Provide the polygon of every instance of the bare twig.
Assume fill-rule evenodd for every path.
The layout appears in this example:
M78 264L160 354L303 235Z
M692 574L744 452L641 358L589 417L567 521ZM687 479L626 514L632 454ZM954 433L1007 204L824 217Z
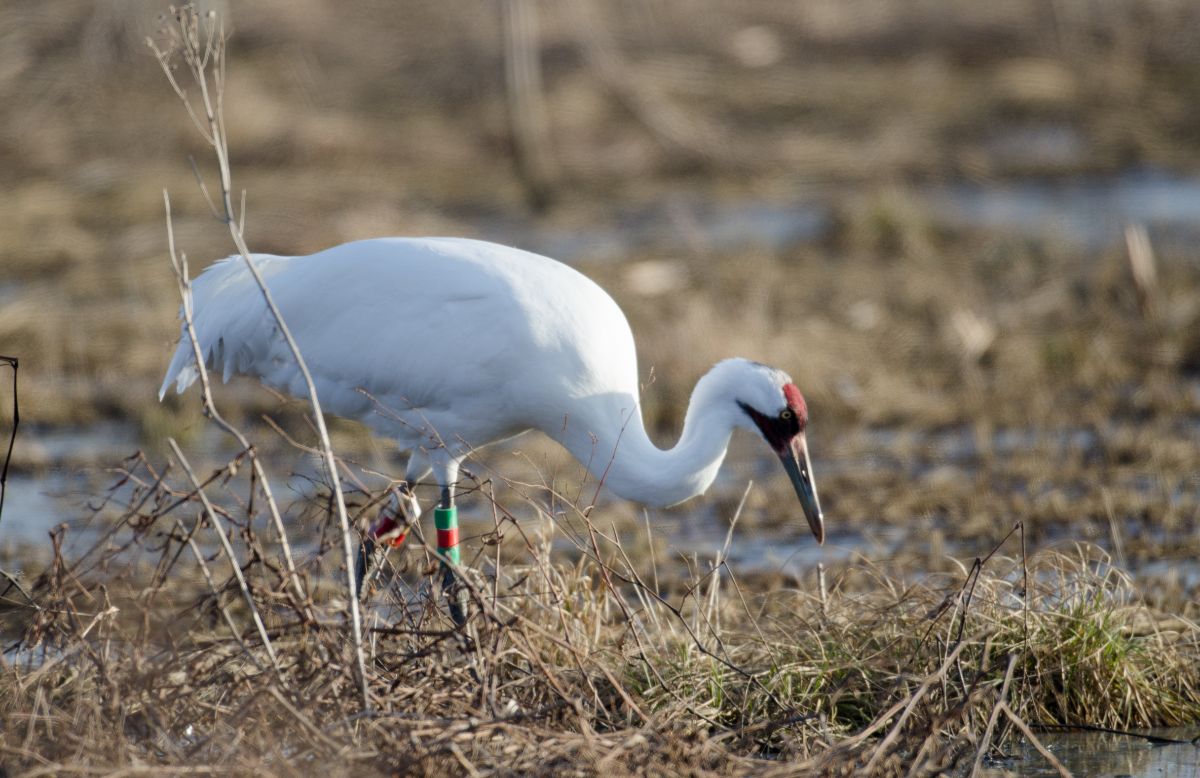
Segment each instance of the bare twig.
M12 426L2 468L0 468L0 520L2 520L7 484L8 472L19 424L18 377L18 361L17 357L0 356L0 365L7 365L12 368ZM8 582L8 586L0 593L0 597L7 595L8 591L14 588L24 597L28 603L36 605L32 596L22 585L17 577L1 569L0 575Z
M334 504L342 536L347 590L347 612L356 659L356 669L363 708L370 706L355 567L354 538L329 437L315 384L296 342L255 263L244 240L244 225L236 218L232 198L231 170L223 109L226 61L224 32L214 13L209 15L210 22L205 36L201 35L199 13L190 5L177 13L175 33L178 49L200 93L199 103L203 117L197 113L186 91L179 85L171 66L172 52L160 49L153 41L149 41L169 82L216 156L219 175L223 215L221 219L227 226L232 240L248 271L255 281L304 381L319 439L325 468L334 496Z
M960 641L948 655L936 672L925 677L919 687L908 698L897 703L883 714L877 717L871 725L847 741L846 745L861 741L880 729L899 712L900 716L888 733L875 749L864 770L864 774L873 774L873 769L884 756L899 735L901 729L921 699L935 683L941 680L967 644L982 638L987 632L982 632L966 642Z
M1002 701L1000 704L1000 708L1014 725L1019 729L1029 742L1049 763L1059 774L1063 778L1071 778L1072 774L1041 742L1027 725L1025 721L1010 708L1007 703Z
M255 601L243 574L241 566L234 552L223 524L213 507L188 461L173 438L168 438L168 443L174 455L192 483L218 538L240 588L256 627L276 673L282 675L278 660Z
M0 356L0 365L6 365L12 368L12 427L10 432L3 465L0 469L0 519L2 519L9 467L19 423L18 378L18 361L17 357Z
M307 594L296 570L289 538L270 484L255 449L241 431L227 421L218 411L214 400L206 364L195 329L193 301L187 257L176 252L169 194L164 188L163 194L170 256L182 300L182 317L184 321L184 332L191 345L201 387L202 400L206 415L228 434L235 438L241 447L248 455L258 484L262 491L279 540L285 563L298 606L303 608L308 618L315 620Z
M341 752L345 747L335 741L322 730L314 724L310 718L292 704L279 689L272 687L267 691L280 705L284 710L303 726L305 730L324 744L335 753Z
M546 128L546 115L539 57L538 5L530 0L503 0L500 4L502 19L508 116L513 138L517 171L533 204L539 207L545 205L552 195L552 164Z
M1017 654L1010 654L1008 663L1001 687L998 693L996 702L990 715L982 737L980 741L970 774L972 778L977 775L990 745L993 732L1001 711L1001 706L1005 703L1017 660Z
M221 601L221 589L216 582L202 552L195 540L194 532L189 532L185 529L180 521L176 520L176 528L181 535L186 538L186 542L192 553L213 596L215 605L222 615L233 637L243 652L258 669L264 669L256 654L247 645L230 612L227 605Z

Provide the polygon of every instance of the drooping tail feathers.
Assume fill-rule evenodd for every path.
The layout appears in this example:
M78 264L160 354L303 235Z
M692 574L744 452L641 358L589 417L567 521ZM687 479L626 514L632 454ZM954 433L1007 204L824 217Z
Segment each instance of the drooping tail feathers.
M259 289L241 256L236 255L215 262L192 282L193 318L200 351L208 368L220 369L224 382L234 373L260 374L262 360L271 360L273 348L280 340L277 329ZM175 382L177 393L181 393L199 378L193 347L187 336L185 324L181 324L181 336L159 392L160 401L164 398L170 383ZM255 254L251 258L265 280L281 268L286 258ZM181 306L180 319L185 318Z

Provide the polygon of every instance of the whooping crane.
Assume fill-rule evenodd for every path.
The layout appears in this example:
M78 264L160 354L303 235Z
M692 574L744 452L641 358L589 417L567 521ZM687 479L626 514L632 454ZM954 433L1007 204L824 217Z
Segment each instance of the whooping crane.
M307 256L252 255L300 349L325 412L359 420L411 453L396 505L372 526L359 557L359 586L376 542L397 545L420 510L411 488L431 471L442 493L438 513L439 549L455 563L458 555L454 491L463 458L478 448L536 428L560 443L618 496L650 506L669 506L705 492L715 478L735 427L757 431L781 460L818 544L824 541L824 527L806 442L807 408L801 393L784 371L738 357L718 362L694 387L678 444L660 451L646 435L639 405L639 379L634 341L626 317L609 295L587 277L564 264L530 252L476 240L452 238L385 238L351 242ZM304 381L242 257L230 257L209 267L193 283L195 330L206 364L224 375L244 374L298 397L307 396ZM185 333L178 346L159 392L160 400L172 382L181 393L199 376Z

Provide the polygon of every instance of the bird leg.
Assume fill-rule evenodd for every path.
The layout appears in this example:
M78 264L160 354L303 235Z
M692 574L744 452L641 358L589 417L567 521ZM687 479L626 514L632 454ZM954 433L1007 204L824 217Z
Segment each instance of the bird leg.
M391 496L380 511L379 515L360 545L356 566L357 592L362 596L364 582L374 562L377 545L392 548L400 546L405 539L409 530L419 517L421 512L420 507L407 481L391 488Z
M441 563L442 589L446 596L450 614L455 624L460 626L466 623L466 615L464 597L465 592L458 579L454 569L460 563L459 532L457 518L457 510L454 504L454 491L452 485L443 485L441 503L435 510L435 518L438 552L443 559Z

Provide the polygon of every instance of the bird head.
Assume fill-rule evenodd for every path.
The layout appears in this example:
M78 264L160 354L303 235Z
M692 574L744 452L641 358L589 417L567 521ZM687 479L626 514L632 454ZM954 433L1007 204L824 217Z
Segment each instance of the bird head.
M823 517L813 477L806 437L808 410L803 396L787 374L777 369L751 362L745 362L735 396L744 418L740 420L741 426L759 432L779 458L793 485L809 525L818 543L824 543Z

